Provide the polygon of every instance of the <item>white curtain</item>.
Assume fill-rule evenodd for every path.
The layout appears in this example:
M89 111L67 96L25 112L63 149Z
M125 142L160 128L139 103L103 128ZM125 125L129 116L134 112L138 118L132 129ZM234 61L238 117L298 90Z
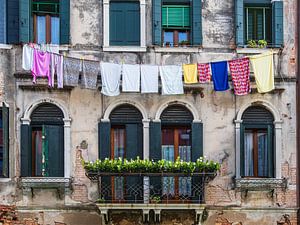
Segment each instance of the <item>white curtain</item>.
M163 177L163 195L169 195L174 196L175 194L175 178L173 177ZM174 161L174 146L172 145L162 145L162 159L164 159L170 161Z
M258 176L268 176L268 151L267 134L265 133L258 133Z
M59 44L60 42L60 22L59 17L51 17L51 44Z
M253 133L245 133L244 144L244 154L245 158L244 163L245 176L251 176L255 175L253 173Z
M40 44L45 44L46 42L46 17L44 16L37 16L37 43Z

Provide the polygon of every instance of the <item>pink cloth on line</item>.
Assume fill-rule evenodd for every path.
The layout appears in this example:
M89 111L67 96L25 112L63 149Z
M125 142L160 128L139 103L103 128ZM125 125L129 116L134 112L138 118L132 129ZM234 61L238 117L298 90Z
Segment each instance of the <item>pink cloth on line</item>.
M57 79L57 84L58 88L63 88L63 56L55 54L51 54L51 87L54 87L54 82L55 80L54 77L56 71Z
M210 82L211 78L211 74L210 67L209 63L198 63L197 68L198 66L198 71L199 83L206 83Z
M47 77L48 79L48 84L50 87L52 83L51 79L50 66L51 58L50 53L46 52L42 52L37 50L38 49L34 49L33 61L33 65L31 70L33 77L33 83L36 83L36 78L39 77Z
M238 59L229 61L229 66L231 74L234 90L235 95L245 95L251 92L250 83L250 75L249 58L241 58L243 59Z

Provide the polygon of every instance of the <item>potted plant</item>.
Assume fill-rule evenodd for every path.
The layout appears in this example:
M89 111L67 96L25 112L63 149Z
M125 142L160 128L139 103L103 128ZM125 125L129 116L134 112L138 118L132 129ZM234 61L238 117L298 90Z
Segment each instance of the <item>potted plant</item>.
M267 44L267 41L265 40L258 40L258 47L261 48L266 48Z
M180 46L185 47L187 47L189 45L189 41L187 40L183 40L180 42Z
M255 40L248 40L247 43L247 47L252 48L257 48L257 44Z

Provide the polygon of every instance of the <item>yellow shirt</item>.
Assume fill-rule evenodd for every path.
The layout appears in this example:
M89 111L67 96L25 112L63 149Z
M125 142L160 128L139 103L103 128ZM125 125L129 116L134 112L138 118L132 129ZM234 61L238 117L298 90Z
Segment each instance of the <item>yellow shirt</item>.
M197 64L184 64L183 67L184 79L184 83L190 84L195 83L197 83Z
M256 83L257 87L259 93L265 93L271 91L275 88L274 83L274 77L273 52L271 51L266 53L265 53L249 57L249 58L251 62L254 73Z

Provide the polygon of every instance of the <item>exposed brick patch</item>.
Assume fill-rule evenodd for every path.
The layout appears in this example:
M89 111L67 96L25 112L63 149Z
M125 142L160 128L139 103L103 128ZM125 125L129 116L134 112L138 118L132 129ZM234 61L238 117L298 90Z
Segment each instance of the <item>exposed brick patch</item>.
M75 171L75 176L74 180L73 187L72 199L76 201L83 202L87 202L89 201L88 196L88 190L86 185L87 181L87 177L86 177L84 168L83 168L81 160L82 158L82 150L77 148L76 151Z

